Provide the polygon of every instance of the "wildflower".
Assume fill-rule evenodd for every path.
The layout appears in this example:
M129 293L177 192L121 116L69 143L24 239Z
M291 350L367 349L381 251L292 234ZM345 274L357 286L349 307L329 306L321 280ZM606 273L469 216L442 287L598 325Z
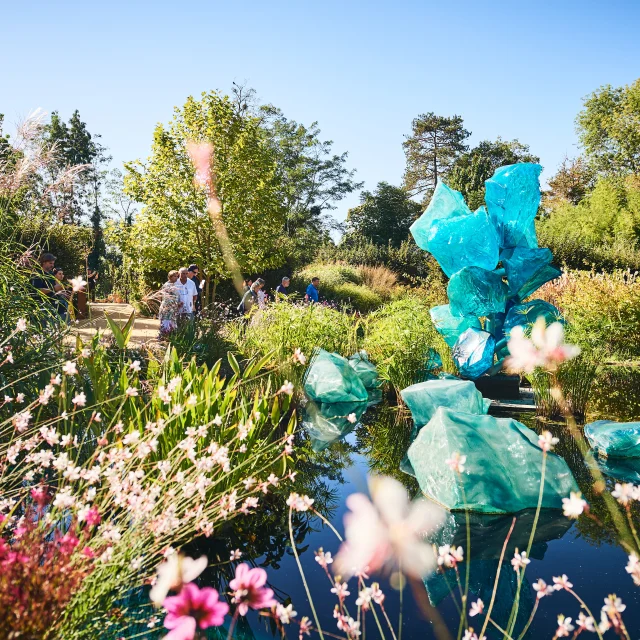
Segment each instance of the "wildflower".
M24 432L27 428L32 417L31 411L26 410L13 416L12 422L16 430L20 433Z
M86 404L86 396L83 391L79 393L72 399L72 403L77 407L84 407Z
M445 462L454 472L461 473L464 471L464 464L466 461L466 456L462 455L458 452L454 452L449 459L445 460Z
M27 329L27 320L24 318L20 318L17 322L16 327L16 331L19 332L25 332Z
M165 638L169 640L189 640L193 638L197 627L204 629L214 626L221 626L230 607L224 602L219 601L219 593L211 587L205 587L201 589L192 582L184 585L178 595L165 598L161 605L168 611L164 621L164 627L172 631Z
M570 492L570 498L563 498L563 511L565 516L572 519L576 519L588 508L588 504L581 496L581 492Z
M222 420L221 416L217 414L213 420L212 419L212 424L216 426L221 426L222 424Z
M347 417L348 422L352 423L352 424L356 423L357 419L356 414L354 413L350 413Z
M91 357L91 350L87 348L81 350L81 356L83 359L87 359Z
M610 492L612 496L617 499L618 502L624 506L628 505L630 501L634 500L636 492L634 485L630 483L616 483L614 491Z
M374 602L379 605L383 604L385 597L384 593L381 590L378 582L372 584L371 590L372 590L371 594Z
M527 556L527 552L525 551L519 553L517 549L511 562L512 566L516 572L520 569L524 569L530 562L530 560Z
M469 612L469 616L472 617L483 613L484 609L484 605L483 600L479 599L476 601L471 603L471 607Z
M129 366L129 370L130 368L133 372L138 373L141 371L141 365L139 360L134 360Z
M77 367L75 362L71 361L67 361L63 367L62 368L63 373L70 376L75 375L78 373Z
M372 591L370 587L366 587L361 589L358 595L356 602L356 606L362 607L365 611L369 609L372 601Z
M537 599L540 599L546 595L550 595L554 590L554 588L547 585L542 579L538 579L538 581L533 584L533 588L537 593Z
M23 393L18 393L15 399L16 403L20 404L24 402L25 396L25 394Z
M238 605L238 609L239 615L246 615L250 607L255 610L274 606L276 602L273 597L273 590L264 587L267 579L267 574L265 570L260 568L251 568L245 562L236 567L235 578L229 582L229 586L233 593L232 602Z
M159 565L157 569L157 579L155 584L151 590L149 596L152 602L160 607L170 590L175 590L186 583L190 583L202 573L208 564L207 556L202 556L198 559L182 556L177 553L171 553L164 562Z
M539 437L538 444L544 452L550 452L559 441L558 437L554 437L549 431L544 431Z
M474 631L474 629L470 627L466 630L465 631L463 638L463 640L486 640L486 636L483 636L485 635L479 637Z
M597 627L600 632L600 633L604 633L610 629L611 628L611 624L607 615L604 611L601 611L601 619Z
M91 422L96 422L100 423L102 421L101 414L100 412L95 412L95 410L92 414L91 418Z
M336 581L333 588L331 589L331 593L333 593L341 600L350 595L350 593L348 590L348 586L346 582L341 583Z
M306 511L311 507L314 502L314 500L305 495L301 496L294 492L290 494L290 495L286 502L286 504L292 508L293 510L301 512Z
M605 604L602 608L602 611L612 617L616 615L625 611L626 607L622 602L621 598L617 597L615 594L611 594L604 599Z
M387 477L371 477L370 484L371 499L360 493L351 494L346 500L350 511L345 516L345 539L335 560L338 572L348 578L357 570L367 566L374 572L384 567L402 566L402 570L416 577L425 575L435 565L430 545L424 543L423 534L439 526L443 516L440 509L422 500L410 503L405 489L398 481Z
M290 396L292 396L294 392L294 387L293 383L290 382L285 380L285 382L282 386L279 392L284 393Z
M463 560L463 549L459 546L457 549L447 544L443 546L439 547L437 562L439 566L454 567Z
M638 557L634 552L629 555L629 561L626 566L626 570L631 576L634 582L638 586L640 586L640 561Z
M304 634L309 636L311 635L312 625L308 617L304 616L300 621L300 638Z
M242 552L238 549L231 551L230 556L230 561L234 561L240 559L242 555Z
M271 473L267 479L268 483L274 486L278 486L279 482L279 479L275 474Z
M592 632L595 632L595 624L593 618L589 616L587 616L582 612L580 612L577 620L578 628L580 631L584 630Z
M573 618L565 618L564 615L559 615L557 619L559 625L555 635L558 637L568 637L571 632L575 627L571 623Z
M185 403L186 407L193 407L197 404L198 400L198 398L196 394L191 394L187 399Z
M305 365L307 360L306 356L304 354L301 350L300 348L296 348L292 357L292 358L295 363L299 363L301 365Z
M315 552L315 560L322 568L327 569L328 564L334 563L331 552L324 552L322 548L321 548Z
M128 387L125 392L126 397L137 397L139 394L137 389L133 387Z
M279 620L283 624L289 624L291 619L297 615L297 612L293 610L293 606L294 605L290 604L286 607L281 604L277 604L275 613Z
M545 318L539 316L531 332L531 339L525 337L524 328L520 326L514 327L511 332L508 347L510 354L506 364L510 370L531 373L538 367L543 367L549 370L555 370L559 364L575 357L580 353L580 347L564 343L564 326L559 322L554 322L547 328Z
M87 284L87 282L81 277L83 276L77 276L77 277L69 280L70 284L71 282L73 292L77 292L83 290L83 289Z
M561 590L565 589L567 590L572 588L573 584L569 582L567 575L564 574L560 577L553 577L554 586L554 590Z

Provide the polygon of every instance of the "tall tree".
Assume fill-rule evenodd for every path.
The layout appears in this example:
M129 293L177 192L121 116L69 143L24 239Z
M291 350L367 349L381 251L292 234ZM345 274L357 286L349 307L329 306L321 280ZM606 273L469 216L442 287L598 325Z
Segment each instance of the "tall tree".
M366 191L360 195L361 204L349 210L347 216L347 240L362 238L366 239L375 244L384 245L390 244L397 247L409 237L409 227L421 212L421 205L409 198L405 190L381 181L373 193Z
M439 116L432 112L421 115L412 121L412 133L408 136L403 144L406 158L406 167L404 177L404 186L411 195L426 194L427 200L440 179L446 178L454 163L460 154L468 150L468 146L464 143L471 133L464 128L462 117L455 115L451 117Z
M584 108L578 115L576 121L578 133L587 159L597 172L608 175L640 174L640 78L630 85L615 88L610 85L603 86L585 99Z
M453 164L447 179L448 186L461 192L471 209L476 209L484 203L485 188L484 181L492 176L496 169L502 166L522 162L539 162L539 158L530 153L528 145L521 143L517 140L507 141L498 138L495 142L489 141L483 141L469 151L460 155Z
M548 204L552 206L563 202L567 202L574 205L578 204L588 193L593 183L593 172L588 165L584 158L580 157L573 159L565 157L557 172L549 181L549 191L545 194L545 198Z
M141 273L156 269L168 270L190 261L197 262L206 275L205 297L212 297L216 281L230 275L227 271L217 230L207 212L205 190L194 182L194 169L188 156L186 146L189 141L208 142L213 146L212 168L215 172L217 192L221 203L221 219L225 226L231 248L241 268L250 273L277 266L282 263L281 240L285 211L281 198L282 189L272 145L267 144L258 119L250 115L238 113L229 97L213 92L203 93L199 101L190 96L183 107L176 109L174 117L167 127L158 124L154 133L151 157L145 162L137 161L126 164L125 188L128 194L144 205L131 228L130 236L135 239L134 264Z

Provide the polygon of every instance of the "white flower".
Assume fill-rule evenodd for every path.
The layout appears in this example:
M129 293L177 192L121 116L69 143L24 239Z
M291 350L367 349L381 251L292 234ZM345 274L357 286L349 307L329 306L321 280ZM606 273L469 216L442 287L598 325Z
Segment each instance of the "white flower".
M543 451L547 452L551 451L554 447L559 441L558 437L554 437L549 431L545 431L539 436L538 445L541 447Z
M331 593L333 593L341 600L350 595L350 593L348 590L348 586L346 582L341 583L336 581L333 588L331 589Z
M482 614L484 610L484 602L479 598L476 602L472 602L469 614L470 617L474 617L475 615Z
M217 414L212 421L212 424L216 426L221 426L222 424L222 420L221 416Z
M322 548L321 548L315 552L315 560L321 567L326 569L328 564L334 563L331 552L324 552Z
M91 350L87 348L81 350L81 357L85 359L87 359L91 357Z
M294 387L293 383L290 382L285 380L285 382L282 386L280 390L280 393L284 393L290 396L293 395L294 391Z
M562 576L558 577L553 577L554 587L555 590L570 589L573 587L573 584L569 582L567 575L563 574Z
M81 277L83 276L77 276L77 277L69 280L72 286L72 290L75 292L81 291L87 284L87 282Z
M77 367L75 362L71 361L67 361L63 367L62 368L63 373L70 376L75 375L78 373Z
M527 556L526 550L521 553L516 549L513 559L512 558L511 563L516 573L519 569L524 568L530 563L530 559Z
M17 322L16 327L16 331L21 332L25 332L27 329L27 320L24 318L20 318Z
M206 555L197 559L193 559L173 552L165 561L158 566L157 571L157 579L155 584L151 590L149 596L152 602L158 606L160 606L171 589L178 589L182 584L191 582L201 574L207 566L208 562Z
M463 560L463 550L460 546L456 548L447 544L443 546L439 547L437 560L438 566L453 567Z
M276 615L282 624L289 624L291 619L297 615L297 612L293 610L293 606L294 605L290 604L286 607L279 603L276 606Z
M566 618L562 615L559 615L557 619L559 625L555 635L558 637L568 637L571 632L575 627L571 624L572 620L570 617Z
M486 636L483 636L485 635L479 637L474 631L474 629L470 627L465 632L463 636L463 640L486 640Z
M604 599L605 604L602 608L602 611L610 616L615 616L616 614L624 612L627 606L623 604L621 599L614 594L610 595Z
M74 397L73 396L72 403L78 407L84 407L86 404L86 395L83 393L85 392L81 392Z
M640 586L640 561L638 557L634 552L629 555L629 560L626 566L626 570L631 576L634 582L638 586Z
M128 387L125 392L126 397L136 397L139 395L137 389L133 387Z
M300 348L296 348L292 357L293 361L302 365L306 364L307 359L303 352L302 352Z
M348 422L352 423L352 424L356 423L357 419L356 414L354 413L350 413L347 417Z
M141 371L141 365L139 360L136 360L130 364L129 367L131 370L137 373Z
M238 549L231 551L230 556L230 561L234 561L240 559L242 555L242 552Z
M588 508L588 504L581 496L581 492L571 492L569 498L563 498L563 511L565 516L569 518L576 519Z
M294 492L292 492L285 503L293 509L293 510L301 512L306 511L311 507L314 502L314 500L305 495L301 496Z
M16 430L20 433L24 432L27 428L32 417L31 411L26 410L13 416L12 422Z
M533 588L537 593L537 599L540 599L546 595L550 595L554 590L554 588L547 585L542 579L538 579L538 581L533 584Z
M191 394L187 399L185 403L186 407L193 407L197 405L198 399L197 395L195 394Z
M345 516L345 539L335 559L337 572L347 578L368 565L373 573L384 567L391 568L401 566L403 571L415 577L422 577L434 567L434 560L431 546L424 541L424 534L437 528L443 520L443 513L441 509L422 500L411 503L403 486L391 477L373 477L369 481L371 499L360 493L348 495L346 503L350 510Z
M588 631L593 632L595 631L595 626L593 618L589 616L587 616L582 612L580 612L577 621L579 629Z
M619 503L625 506L628 505L629 502L634 500L636 495L636 490L633 484L629 483L615 483L615 490L610 493L615 498L616 498Z
M445 460L445 463L455 472L462 473L464 470L464 465L466 461L467 457L464 455L462 455L458 452L454 452L449 459Z

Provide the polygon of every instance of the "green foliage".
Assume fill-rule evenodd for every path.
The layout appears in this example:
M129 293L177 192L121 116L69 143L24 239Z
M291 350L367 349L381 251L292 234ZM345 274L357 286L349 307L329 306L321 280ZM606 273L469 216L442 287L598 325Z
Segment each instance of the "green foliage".
M581 157L571 160L567 157L565 157L555 176L549 180L549 191L544 194L546 199L552 202L568 202L575 205L581 201L592 187L592 183L594 178L593 172L583 157Z
M640 368L631 366L607 366L600 369L593 386L592 401L590 405L590 412L595 414L599 418L623 421L640 420Z
M419 116L412 123L412 133L408 136L403 144L406 158L406 167L403 180L405 188L413 195L424 193L428 199L439 179L445 179L460 154L467 151L468 147L465 142L471 133L464 128L462 117L456 115L451 117L437 116L433 111Z
M208 142L214 147L212 169L216 176L216 186L222 209L221 218L225 226L231 249L241 269L246 272L253 272L282 264L281 233L285 218L276 154L266 140L257 118L237 112L230 99L215 92L203 93L199 101L190 97L181 109L176 109L174 118L168 126L158 125L155 131L151 157L147 163L138 161L126 164L127 174L125 181L127 193L145 205L121 246L121 252L129 251L131 262L139 273L147 273L151 270L172 268L192 261L198 263L207 276L207 292L211 276L215 280L228 277L219 237L206 207L206 193L202 187L194 183L194 170L186 150L187 141Z
M349 210L347 216L348 233L345 240L349 243L355 240L363 239L377 245L389 245L397 248L408 239L410 226L416 218L420 215L422 207L417 203L409 198L406 191L385 182L379 182L374 192L365 191L361 194L360 199L361 204Z
M483 141L469 151L461 154L455 161L447 178L447 185L462 193L469 207L474 210L484 204L485 188L484 182L493 175L496 169L502 166L523 162L529 162L538 163L540 159L529 152L529 146L516 140L504 141L499 137L495 142Z
M596 171L611 175L640 174L640 78L630 85L615 88L610 85L606 85L598 89L585 99L584 108L576 119L578 131L587 158Z

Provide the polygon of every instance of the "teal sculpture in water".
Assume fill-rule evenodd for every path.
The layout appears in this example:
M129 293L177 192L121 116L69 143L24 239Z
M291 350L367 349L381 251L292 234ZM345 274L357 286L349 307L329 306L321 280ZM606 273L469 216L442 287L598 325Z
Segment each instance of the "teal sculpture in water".
M601 420L587 424L584 429L584 433L592 448L601 456L611 458L640 458L640 422L634 422L620 423L608 420Z
M447 290L450 304L434 307L430 312L435 326L452 350L461 376L470 379L499 371L502 360L508 355L507 342L512 327L534 324L538 313L548 319L561 317L556 308L543 301L523 302L541 286L562 274L553 264L550 249L538 248L535 227L535 219L540 201L539 177L541 170L540 164L519 163L498 168L486 183L486 206L472 213L460 193L439 182L425 212L410 228L417 245L432 254L450 279ZM530 304L528 311L522 314L523 304Z
M319 348L314 354L310 365L306 372L304 380L304 392L312 400L323 403L368 402L368 393L358 373L347 359L335 353L330 353Z

